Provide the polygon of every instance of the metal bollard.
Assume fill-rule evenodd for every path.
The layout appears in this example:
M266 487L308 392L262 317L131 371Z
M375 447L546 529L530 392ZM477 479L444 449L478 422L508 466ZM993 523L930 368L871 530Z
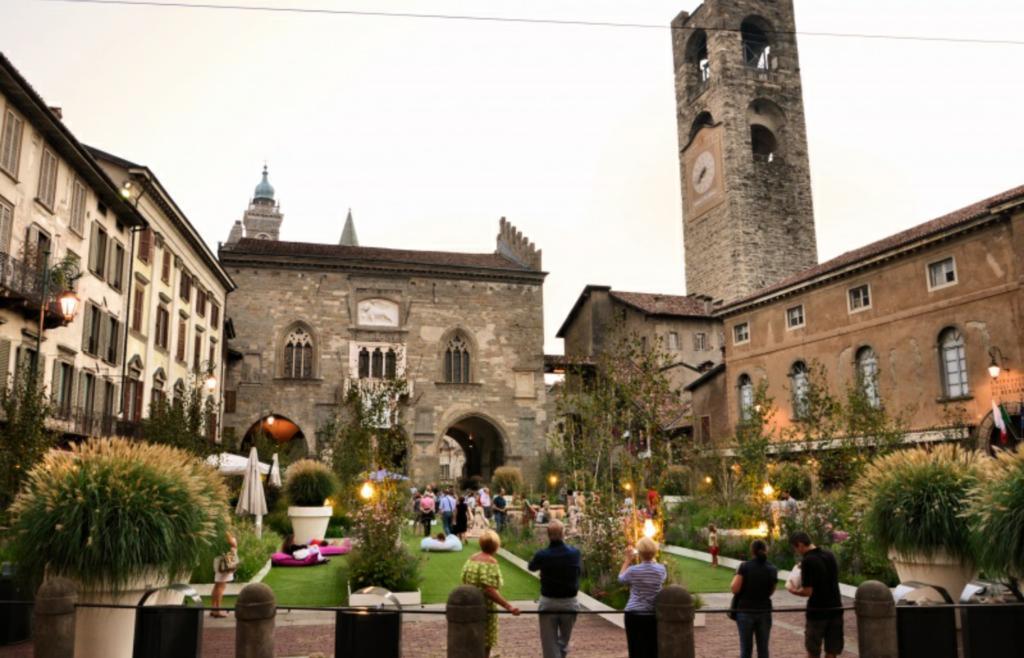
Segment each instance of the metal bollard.
M897 613L894 599L888 587L879 581L870 580L863 583L857 588L855 599L855 612L857 619L858 647L861 658L898 658L898 644Z
M692 595L681 586L672 585L662 589L655 598L655 609L657 622L658 658L695 658L694 619L694 603Z
M62 578L55 578L45 581L37 592L33 617L33 655L37 658L73 658L75 642L75 605L77 601L77 587L72 581Z
M486 654L487 621L488 613L483 593L476 587L463 585L456 588L450 593L446 606L447 634L447 658L485 658Z
M242 589L237 599L235 608L236 626L236 641L235 654L236 658L275 658L274 634L276 611L276 603L273 591L264 583L250 583Z

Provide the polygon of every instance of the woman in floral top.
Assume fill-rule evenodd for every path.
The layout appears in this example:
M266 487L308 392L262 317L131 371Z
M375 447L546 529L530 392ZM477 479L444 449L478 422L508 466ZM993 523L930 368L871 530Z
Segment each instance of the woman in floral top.
M481 551L470 557L464 565L462 571L462 583L480 588L488 602L488 612L494 612L497 604L517 616L521 611L503 598L499 591L503 584L499 565L494 555L500 547L500 538L493 530L486 530L479 539ZM490 655L491 649L497 645L498 625L498 618L496 614L488 614L486 646L486 655Z

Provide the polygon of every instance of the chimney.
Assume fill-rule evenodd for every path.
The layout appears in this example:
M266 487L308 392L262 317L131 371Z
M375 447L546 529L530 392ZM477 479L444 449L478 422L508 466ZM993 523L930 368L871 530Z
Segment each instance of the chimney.
M57 119L62 120L63 116L62 108L55 106L50 106L49 109L56 117Z

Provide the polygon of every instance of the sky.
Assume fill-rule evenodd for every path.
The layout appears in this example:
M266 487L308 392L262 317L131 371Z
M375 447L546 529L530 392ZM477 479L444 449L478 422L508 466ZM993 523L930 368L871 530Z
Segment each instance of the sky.
M81 141L151 167L213 249L242 215L266 161L285 217L281 239L336 243L351 207L361 245L381 247L480 252L493 252L500 217L505 216L544 251L546 352L562 352L556 332L585 284L604 284L622 290L683 294L685 290L672 54L668 24L677 13L697 7L695 0L231 0L231 5L616 22L666 26L652 29L487 21L85 4L34 0L0 0L0 49L51 105L63 107L65 122ZM1019 40L1024 8L1019 0L795 0L818 244L823 260L1024 182L1024 67L1024 46L828 37L805 33L828 32Z

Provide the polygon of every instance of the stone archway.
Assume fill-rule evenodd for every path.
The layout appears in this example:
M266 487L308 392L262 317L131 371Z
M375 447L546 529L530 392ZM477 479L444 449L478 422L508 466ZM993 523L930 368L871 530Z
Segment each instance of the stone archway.
M461 473L449 472L450 478L454 480L476 476L480 477L483 482L489 482L495 469L504 464L507 457L503 433L494 422L478 414L468 414L451 423L444 432L438 443L438 454L439 462L445 459L445 447L451 448L452 442L462 450L462 460L458 459L458 455L449 456L450 464L462 464Z
M282 451L288 455L290 461L307 456L308 450L308 444L305 436L300 426L288 418L277 414L269 414L254 422L247 430L241 441L241 447L246 448L254 444L261 434L280 446Z

